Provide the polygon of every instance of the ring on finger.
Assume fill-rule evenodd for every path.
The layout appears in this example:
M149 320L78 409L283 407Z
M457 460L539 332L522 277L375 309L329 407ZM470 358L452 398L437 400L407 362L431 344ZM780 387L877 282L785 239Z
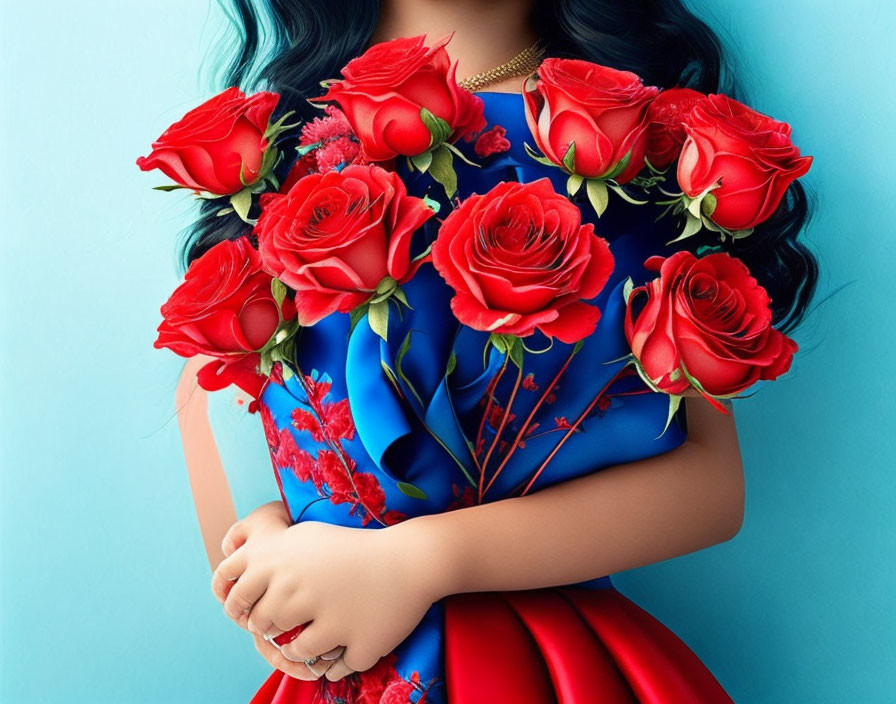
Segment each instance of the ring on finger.
M265 634L261 637L279 650L283 647L275 641L276 636L273 636L269 634Z
M303 660L303 662L306 666L316 677L320 677L329 668L325 668L324 672L319 673L314 669L313 665L318 662L322 659L320 655L318 655L311 658Z

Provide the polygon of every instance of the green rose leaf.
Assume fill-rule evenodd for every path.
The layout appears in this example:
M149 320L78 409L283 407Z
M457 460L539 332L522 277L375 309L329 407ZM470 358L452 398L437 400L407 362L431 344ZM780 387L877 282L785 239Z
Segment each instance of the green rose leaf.
M230 196L230 203L233 208L239 217L245 222L252 224L249 220L249 214L252 204L252 195L250 189L244 189Z
M586 192L590 202L599 218L605 211L609 200L607 187L606 183L598 179L586 179Z
M368 322L372 331L384 340L387 340L389 312L389 305L388 300L382 300L370 304L368 310Z
M420 117L426 127L431 135L431 147L439 145L446 141L451 135L452 129L449 123L443 119L438 117L426 108L421 108L420 113Z
M443 145L433 151L433 157L432 162L429 168L429 172L435 180L443 186L447 197L449 198L453 197L457 190L457 177L453 167L453 157L452 152Z
M398 482L397 485L400 491L407 496L413 498L422 499L424 500L428 498L425 492L415 485L405 482Z
M581 187L584 182L584 177L576 174L571 174L567 180L567 192L569 196L573 196L579 191Z
M575 142L571 141L562 161L563 165L567 171L571 174L575 173Z
M433 159L433 153L431 149L410 158L410 161L414 167L418 169L421 172L426 172L432 163Z

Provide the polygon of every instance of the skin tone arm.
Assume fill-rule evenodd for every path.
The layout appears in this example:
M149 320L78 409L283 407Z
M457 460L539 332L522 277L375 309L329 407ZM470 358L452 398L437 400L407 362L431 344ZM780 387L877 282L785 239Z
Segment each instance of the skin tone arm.
M197 355L187 360L179 378L175 398L178 421L194 503L210 565L213 571L225 556L221 548L221 541L227 530L238 519L227 480L208 419L208 406L207 391L199 387L196 376L199 369L214 358L203 355Z
M389 527L396 533L406 533L402 542L417 555L430 555L440 594L521 589L567 584L630 569L689 553L732 538L742 525L745 498L742 464L733 415L727 416L712 408L704 399L691 397L686 401L690 432L684 444L669 453L609 468L520 497L470 507L462 511L419 517L410 523Z
M253 541L252 528L238 523L225 538L224 553L230 555L217 567L211 588L229 616L254 634L257 649L273 666L299 679L338 679L353 671L369 669L413 630L433 602L452 593L523 589L574 583L689 553L734 537L742 524L745 487L734 416L721 414L700 397L686 400L689 437L680 447L657 456L612 467L542 489L534 493L443 513L417 517L380 529L347 528L309 520L284 529L277 516L255 522L272 528ZM343 656L322 673L320 664L311 672L300 660L331 651L345 645ZM274 636L310 621L310 625L280 651L261 637L265 634Z

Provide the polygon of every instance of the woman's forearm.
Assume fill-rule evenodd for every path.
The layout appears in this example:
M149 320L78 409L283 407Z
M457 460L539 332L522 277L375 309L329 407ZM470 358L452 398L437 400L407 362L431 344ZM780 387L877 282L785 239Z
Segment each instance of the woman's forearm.
M702 399L688 398L687 405L689 436L683 445L665 454L608 468L522 496L416 518L385 528L394 532L401 549L410 550L433 576L433 592L440 597L454 593L524 589L570 584L678 556L730 539L739 531L743 516L744 492L741 460L733 416L721 414Z

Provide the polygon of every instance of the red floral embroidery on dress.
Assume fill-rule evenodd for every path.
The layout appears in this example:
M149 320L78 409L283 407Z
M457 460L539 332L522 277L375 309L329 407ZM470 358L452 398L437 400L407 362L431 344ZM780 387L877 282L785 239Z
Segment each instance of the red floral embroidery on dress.
M362 672L355 672L335 682L331 682L323 678L318 680L319 685L312 699L312 704L411 704L426 704L428 691L439 678L433 678L426 684L421 683L419 671L414 671L408 679L403 678L395 668L397 655L393 652L384 656L371 668ZM418 696L411 698L416 692Z
M319 496L328 498L333 504L351 504L349 515L359 515L362 525L366 526L375 518L387 526L405 520L408 516L400 511L386 510L386 494L374 473L357 471L357 463L344 448L342 442L354 440L356 430L347 399L333 401L328 399L332 386L331 381L304 374L301 383L308 402L293 408L290 417L292 427L278 429L269 410L264 406L262 416L267 440L276 466L290 471L302 482L312 482ZM314 454L299 447L292 429L309 434L312 440L324 446Z
M266 405L260 403L259 413L262 420L263 429L272 457L277 453L279 444L279 432L276 423L270 410Z
M476 498L476 493L473 487L469 485L465 485L462 491L456 483L452 483L452 492L455 498L444 510L449 511L474 505Z
M352 440L355 434L355 428L348 403L348 398L337 402L325 404L322 409L323 417L323 424L328 428L332 435L341 439Z
M488 423L495 432L500 426L505 414L505 409L499 404L496 401L492 406L489 414ZM516 414L510 411L506 422L509 426L516 418Z
M524 390L532 391L536 391L540 388L538 384L534 381L534 374L530 372L524 378L521 385Z

